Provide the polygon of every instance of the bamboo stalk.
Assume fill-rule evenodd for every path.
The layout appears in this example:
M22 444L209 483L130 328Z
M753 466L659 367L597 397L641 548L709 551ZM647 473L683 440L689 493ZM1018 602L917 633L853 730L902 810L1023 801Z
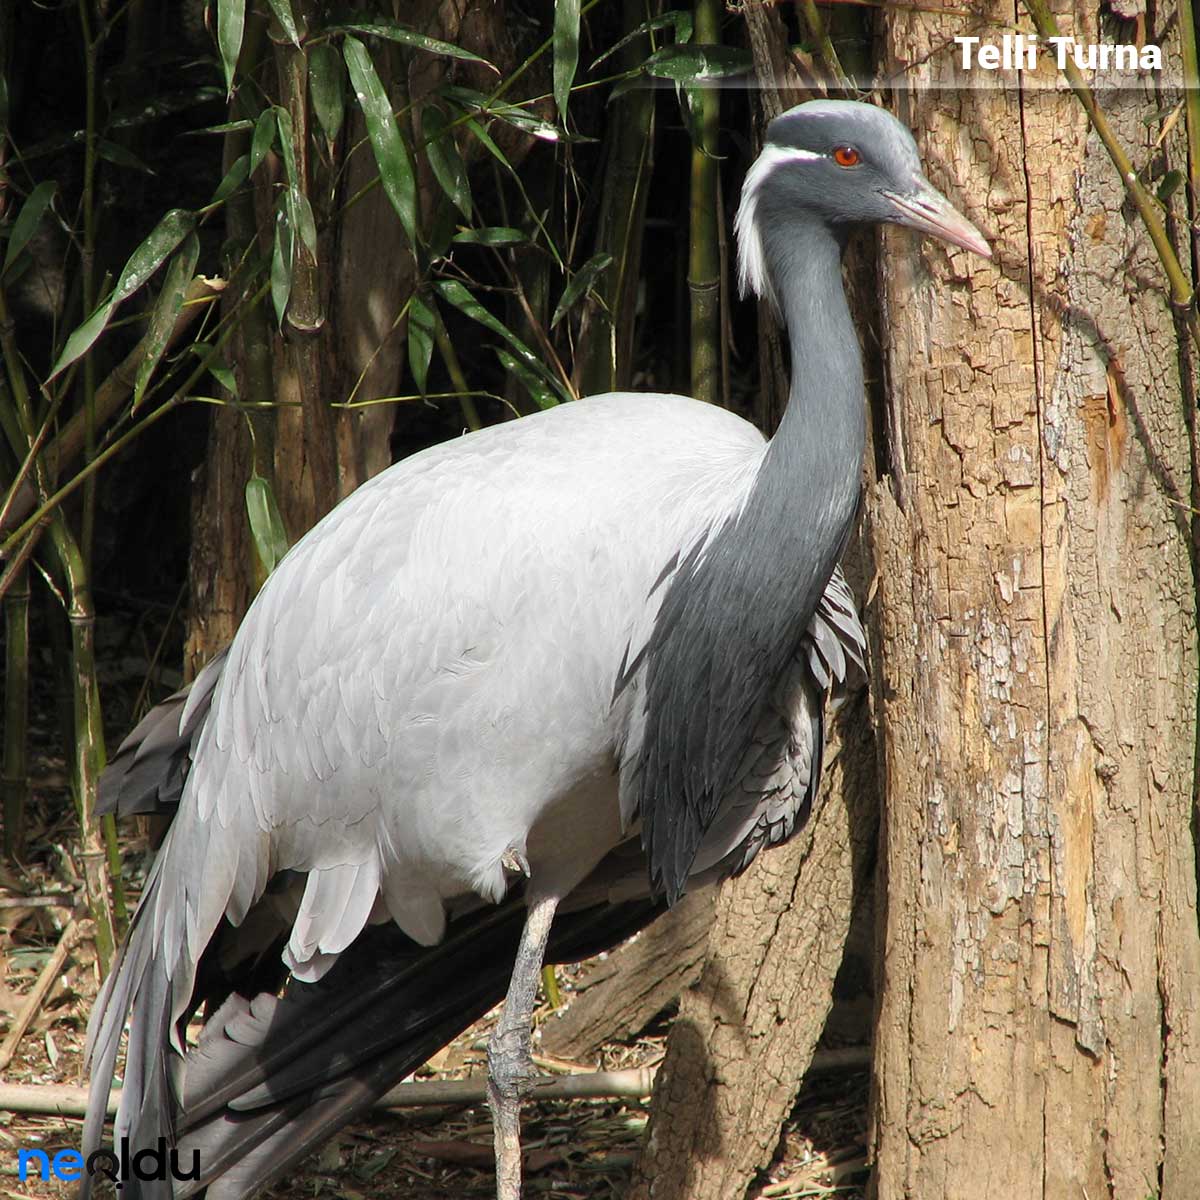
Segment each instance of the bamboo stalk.
M1155 203L1142 185L1132 162L1110 126L1093 93L1080 71L1068 55L1063 66L1063 74L1082 106L1120 176L1124 186L1150 237L1167 277L1172 303L1184 323L1193 342L1200 349L1200 322L1194 304L1194 291L1181 265L1165 228L1155 208ZM1045 41L1062 35L1046 0L1024 0L1040 36Z
M1184 80L1185 119L1188 147L1188 204L1191 217L1191 241L1193 276L1200 265L1200 183L1200 63L1197 51L1195 17L1192 4L1187 0L1180 0L1177 10L1180 27L1181 52Z
M635 87L612 102L617 118L608 122L606 133L609 142L595 251L611 253L613 261L597 282L596 291L602 301L587 300L576 355L573 382L579 394L590 395L628 387L632 377L637 291L642 250L655 106L653 89ZM618 51L618 65L626 72L636 70L645 54L636 40ZM622 28L635 28L644 18L643 0L623 0Z
M15 861L23 850L25 809L28 790L28 759L27 755L29 676L29 617L30 583L27 563L19 567L12 585L4 597L5 633L6 638L3 766L0 772L0 791L3 797L4 832L4 852L9 859Z
M439 313L434 308L435 320L435 340L451 378L454 389L460 396L460 405L464 421L469 429L473 431L479 430L482 426L474 400L474 394L468 386L454 347Z
M814 0L801 0L799 6L810 34L817 46L819 55L839 88L848 95L854 95L856 90L853 82L848 76L843 68L822 16Z
M690 316L690 392L695 398L717 404L721 395L720 364L721 325L719 300L721 267L717 226L718 202L718 144L721 94L714 88L694 88L690 90L694 127L699 133L700 145L692 145L691 172L688 285ZM694 14L696 42L716 45L720 40L720 20L724 6L717 0L696 0Z

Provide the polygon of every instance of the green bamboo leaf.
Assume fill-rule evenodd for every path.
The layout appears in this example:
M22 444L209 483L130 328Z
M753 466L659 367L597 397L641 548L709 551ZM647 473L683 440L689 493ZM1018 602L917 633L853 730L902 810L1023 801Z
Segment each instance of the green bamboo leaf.
M509 162L503 152L482 125L473 118L468 117L465 121L465 126L480 143L502 165L511 173L515 174Z
M309 86L314 110L327 140L330 144L335 141L344 121L344 88L345 76L341 57L326 41L312 47L309 56Z
M237 158L216 188L209 206L221 204L246 182L250 172L248 155L243 154Z
M72 332L47 379L52 379L89 350L105 328L119 304L144 285L153 275L162 263L194 228L195 215L185 210L177 209L169 211L128 259L110 296L94 310L84 322Z
M129 257L120 275L111 297L112 304L118 304L145 284L165 260L195 227L195 215L188 210L174 209L164 215L154 229Z
M63 370L87 351L100 335L107 324L115 307L109 300L102 304L79 326L69 335L63 350L48 376L47 382L53 379Z
M568 283L554 312L551 323L551 329L561 320L581 296L590 291L597 278L612 262L612 254L601 253L594 256L581 266Z
M163 285L152 309L146 333L142 342L143 356L138 368L132 397L132 410L136 411L142 402L146 388L155 369L164 354L176 320L182 308L199 256L199 239L193 231L186 238L168 266Z
M193 88L173 91L147 98L139 98L135 104L118 106L105 123L108 131L129 128L135 128L213 101L224 101L225 95L224 90L207 84Z
M156 175L155 171L141 159L126 148L105 138L97 138L96 143L96 151L99 157L117 166L133 169L149 175Z
M425 152L434 175L443 190L466 220L471 220L473 207L467 171L457 148L453 133L447 129L449 123L444 113L434 105L429 105L423 110L421 120L426 137Z
M209 372L220 385L235 399L240 397L235 374L231 368L218 364L209 364Z
M560 123L565 129L570 92L578 66L581 5L580 0L556 0L554 7L553 50L553 91Z
M750 52L741 48L722 45L690 44L665 46L652 54L643 65L645 72L653 76L688 83L744 74L753 70L753 62Z
M563 130L520 107L488 96L475 90L457 85L444 85L439 91L445 97L460 105L463 109L496 118L542 140L551 141L595 141L578 135L566 135Z
M420 296L414 295L410 302L408 316L408 350L410 369L419 392L423 395L427 389L427 376L434 343L437 318L433 310Z
M482 64L499 74L498 69L484 58L453 44L430 37L393 22L373 21L340 23L328 27L327 31L331 33L359 34L378 37L439 55Z
M675 10L642 23L607 50L592 63L593 70L610 57L618 52L631 42L640 37L670 26L674 28L676 43L684 43L690 40L693 30L693 20L691 12Z
M554 394L537 375L512 355L499 347L494 347L495 352L504 369L514 375L526 389L540 409L546 409L557 407L559 401Z
M287 180L294 187L299 187L301 181L298 177L293 126L290 113L282 106L274 106L273 111L279 134L279 142Z
M309 200L303 193L297 192L289 196L290 218L304 245L313 259L317 259L317 236L314 217Z
M268 0L271 9L288 39L298 48L300 47L300 34L289 0Z
M409 151L399 133L388 97L364 45L354 37L347 36L343 42L343 54L355 95L363 114L385 192L396 211L411 245L416 246L416 181Z
M568 401L572 398L560 381L555 378L527 345L494 316L457 280L441 280L435 286L437 291L443 298L470 318L504 339L512 348L521 362L564 400Z
M281 514L270 483L255 472L248 479L245 490L247 515L257 555L265 573L269 575L287 552L288 540Z
M281 329L289 300L292 284L295 252L295 241L293 228L288 218L286 199L281 198L277 211L270 275L270 287L273 304Z
M32 190L22 206L12 227L1 275L7 275L20 253L30 241L46 210L50 205L57 189L57 182L50 180L41 182Z
M227 94L233 94L233 80L244 34L246 0L217 0L218 5L217 18L217 39L225 76Z
M1172 169L1164 175L1157 189L1157 197L1164 205L1183 183L1185 177L1178 169Z
M249 174L253 175L272 147L277 129L276 110L272 107L264 110L256 120L249 155Z
M184 131L180 136L221 135L251 131L254 127L254 122L248 119L242 119L230 122L226 122Z
M521 230L509 227L494 226L463 230L455 234L452 240L457 244L473 244L494 247L520 244L528 241L526 234Z

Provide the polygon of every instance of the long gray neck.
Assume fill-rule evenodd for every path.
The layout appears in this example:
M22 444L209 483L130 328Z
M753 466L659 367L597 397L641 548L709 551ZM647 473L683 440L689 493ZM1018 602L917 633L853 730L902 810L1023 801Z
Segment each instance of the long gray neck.
M775 291L788 333L791 356L791 375L788 404L779 427L769 447L756 488L765 490L773 501L764 517L780 519L785 512L805 511L809 520L831 532L851 520L857 500L865 441L864 388L860 348L845 295L841 269L842 245L825 224L810 217L781 225L779 234L765 234Z
M764 247L791 342L792 374L788 406L744 504L701 549L694 546L669 582L646 653L645 722L636 787L652 880L672 901L682 892L698 848L729 794L776 682L795 655L847 538L858 501L865 435L861 357L842 284L839 241L825 224L792 217L768 223Z

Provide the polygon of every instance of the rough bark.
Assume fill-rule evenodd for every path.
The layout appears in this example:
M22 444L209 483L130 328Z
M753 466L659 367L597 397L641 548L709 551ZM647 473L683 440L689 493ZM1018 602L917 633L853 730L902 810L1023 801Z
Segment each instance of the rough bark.
M934 182L946 188L992 236L997 259L990 266L939 246L894 246L883 275L892 405L891 476L876 487L868 510L879 573L875 694L884 733L881 917L883 987L877 1026L873 1135L876 1194L884 1200L993 1196L1185 1200L1200 1181L1200 974L1192 819L1197 659L1191 527L1193 453L1186 414L1195 397L1157 261L1108 161L1071 96L1017 90L929 91L899 94L897 112L914 130ZM1174 102L1141 90L1103 93L1102 103L1138 162L1147 161L1160 128L1142 120ZM920 62L958 31L949 20L895 11L886 28L891 66ZM1094 12L1082 7L1059 18L1084 41L1098 41Z
M646 1143L636 1169L629 1200L728 1200L742 1195L756 1173L770 1161L827 1016L852 912L874 863L876 808L873 754L866 708L860 697L839 722L847 742L830 747L825 786L806 829L789 844L759 856L748 872L722 888L703 973L698 983L684 993L656 1085Z

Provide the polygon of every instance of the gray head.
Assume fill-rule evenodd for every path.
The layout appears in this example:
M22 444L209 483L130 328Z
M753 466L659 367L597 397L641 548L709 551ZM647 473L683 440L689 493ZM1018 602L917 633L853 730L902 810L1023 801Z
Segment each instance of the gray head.
M861 102L820 100L804 103L779 116L768 125L763 150L747 174L736 222L739 245L741 291L765 296L773 294L761 230L769 226L776 228L802 212L814 215L841 238L849 225L887 222L905 225L986 257L992 253L980 233L924 178L913 136L900 122L882 109Z

